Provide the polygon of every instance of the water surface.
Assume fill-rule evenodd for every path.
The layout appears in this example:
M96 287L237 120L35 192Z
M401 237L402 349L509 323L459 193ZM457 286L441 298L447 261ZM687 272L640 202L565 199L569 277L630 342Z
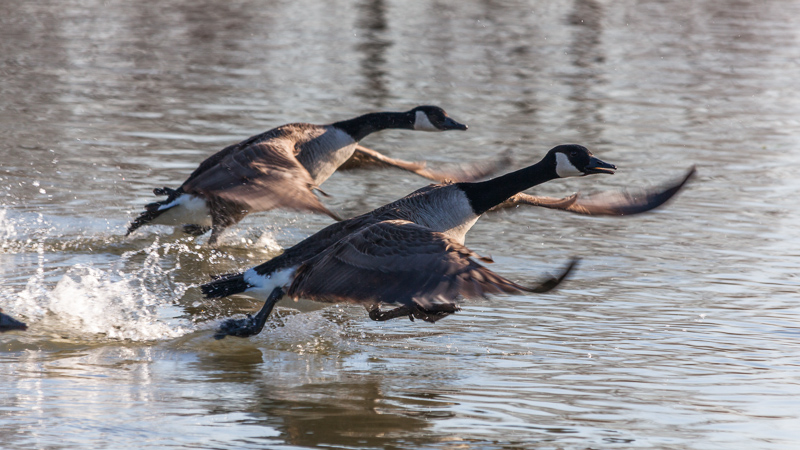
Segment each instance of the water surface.
M794 448L800 439L799 214L795 206L800 134L800 3L793 1L496 2L286 1L49 1L0 3L0 307L29 323L29 332L0 335L0 447L5 448L579 448ZM438 104L471 129L439 134L385 131L362 142L395 157L444 164L478 160L511 150L517 167L534 162L556 143L580 142L620 168L615 176L553 181L534 192L559 196L655 185L677 177L694 164L699 175L673 203L650 214L626 218L590 218L531 208L487 215L469 232L467 245L497 260L492 269L514 280L530 280L576 256L584 258L578 272L556 292L468 303L462 312L433 325L417 321L371 322L361 307L341 305L301 313L285 304L257 338L213 340L218 321L255 310L260 303L243 298L204 300L196 287L211 275L253 266L331 222L328 217L279 211L252 215L226 235L219 253L167 228L152 227L125 239L125 227L159 186L178 186L205 156L246 137L287 122L327 123L376 110L406 110L418 104ZM374 208L428 183L408 173L361 171L336 174L324 184L329 208L349 217Z

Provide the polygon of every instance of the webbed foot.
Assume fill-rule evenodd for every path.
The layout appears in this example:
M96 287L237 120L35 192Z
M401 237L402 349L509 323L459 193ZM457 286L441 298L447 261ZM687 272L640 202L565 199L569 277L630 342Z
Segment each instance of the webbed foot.
M460 310L460 308L456 305L444 304L446 305L438 305L433 309L425 309L420 307L412 311L409 317L410 320L419 319L427 322L434 323L443 318Z
M258 315L255 317L247 313L247 317L242 319L229 319L223 322L217 330L214 337L217 340L223 339L227 336L233 336L245 338L258 334L262 331L266 321L266 316L263 317L263 321L259 321Z
M218 340L223 339L227 336L234 336L244 338L259 334L262 331L268 317L276 304L284 295L282 288L278 287L272 291L259 312L254 317L248 314L246 318L242 319L228 319L222 323L215 333L214 338Z
M443 304L433 305L429 310L417 305L408 306L404 305L390 310L381 311L378 304L367 306L370 319L377 321L385 321L400 317L408 317L412 322L416 318L427 322L434 323L443 318L460 310L460 307L454 304Z

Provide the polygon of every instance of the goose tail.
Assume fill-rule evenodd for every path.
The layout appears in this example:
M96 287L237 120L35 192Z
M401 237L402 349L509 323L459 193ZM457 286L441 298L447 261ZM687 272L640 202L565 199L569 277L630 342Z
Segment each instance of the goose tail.
M244 277L244 273L235 273L218 276L210 282L200 286L201 291L206 298L220 298L225 297L243 292L252 286L245 281Z
M173 201L180 196L181 192L177 190L166 187L162 188L155 188L152 192L156 195L166 195L169 197L165 200L151 203L145 205L145 211L143 212L129 224L126 234L127 236L140 227L150 223L163 213L178 205Z

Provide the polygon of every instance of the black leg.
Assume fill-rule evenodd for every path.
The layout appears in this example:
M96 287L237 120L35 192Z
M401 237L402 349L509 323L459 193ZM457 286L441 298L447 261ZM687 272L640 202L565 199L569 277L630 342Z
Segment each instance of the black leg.
M410 310L406 306L402 306L391 310L385 311L381 311L378 304L374 304L366 307L368 311L370 319L377 321L384 321L389 320L400 317L408 317L413 320Z
M411 317L419 319L427 322L434 323L443 318L460 310L459 306L452 304L441 304L439 305L434 305L429 309L418 306L411 312Z
M260 333L262 330L268 317L275 305L284 295L282 288L278 287L272 291L259 312L254 316L249 315L244 319L229 319L222 323L214 336L217 340L225 338L226 336L249 337Z
M401 306L397 308L386 311L381 311L379 305L375 304L367 307L370 319L377 321L385 321L400 317L407 317L411 320L418 319L428 322L433 323L451 314L460 310L459 306L452 304L447 304L433 305L429 310L418 305L408 306Z
M215 225L215 226L212 227L212 232L207 242L207 246L215 247L219 238L219 237L222 233L224 231L225 227L219 227Z
M219 238L227 228L236 224L247 215L247 211L240 206L214 197L207 199L210 209L210 213L212 221L211 230L211 234L207 242L207 246L215 247Z

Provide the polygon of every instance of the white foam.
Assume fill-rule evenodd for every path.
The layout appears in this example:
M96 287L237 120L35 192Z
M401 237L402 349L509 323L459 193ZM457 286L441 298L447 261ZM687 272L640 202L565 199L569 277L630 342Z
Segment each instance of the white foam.
M11 220L7 218L7 213L5 208L0 209L0 245L4 248L8 247L8 242L15 238L17 234L16 228Z
M84 264L77 264L66 271L54 285L45 281L44 270L40 269L37 274L30 278L24 290L11 296L10 308L17 316L23 316L33 331L38 324L48 331L73 338L104 338L134 340L134 341L168 339L181 336L193 330L194 326L183 319L177 319L183 312L174 305L188 287L172 280L169 272L160 268L159 246L156 244L145 250L147 256L138 269L130 270L130 255L123 255L117 267L99 268Z
M280 253L283 249L283 248L277 240L275 236L271 231L266 230L262 231L257 229L261 233L254 239L248 239L246 243L248 248L252 250L259 250L265 253L275 255Z

